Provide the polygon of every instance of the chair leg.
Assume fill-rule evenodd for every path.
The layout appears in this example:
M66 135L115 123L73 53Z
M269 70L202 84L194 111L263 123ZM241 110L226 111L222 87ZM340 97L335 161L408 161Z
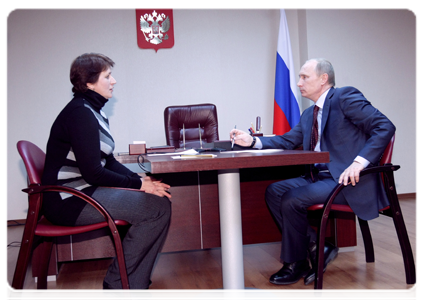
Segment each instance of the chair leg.
M118 231L112 229L112 236L114 241L116 253L116 257L118 261L119 270L121 279L122 287L122 289L129 289L129 282L127 274L126 266L121 239Z
M24 283L29 262L31 255L34 240L35 232L36 225L38 221L36 217L38 213L38 207L31 204L36 201L30 201L29 206L28 213L24 229L22 238L21 245L18 256L17 263L12 283L12 287L16 289L23 289Z
M415 265L412 251L411 246L402 215L394 213L393 219L395 224L396 229L398 238L403 256L404 265L405 269L406 279L407 284L415 284L416 282Z
M364 243L366 260L367 263L373 262L375 261L374 250L372 239L372 238L369 227L368 222L359 218L358 219Z
M327 219L323 216L319 227L317 240L316 255L316 264L315 277L314 288L317 289L322 289L323 287L323 279L324 257L324 250L325 236L327 223Z
M47 289L47 280L49 265L52 250L53 242L54 239L51 237L44 237L44 240L41 246L42 248L42 253L40 259L40 264L41 268L40 273L37 280L37 289Z
M30 258L32 245L33 235L32 233L32 236L27 238L24 233L24 235L18 256L17 262L13 279L12 283L12 287L15 289L23 289L23 287ZM31 242L28 241L31 240Z
M327 224L329 218L329 214L334 200L338 194L344 187L342 184L338 184L332 191L329 196L325 203L323 210L321 219L318 230L317 244L316 255L316 265L317 265L315 273L315 280L314 289L323 289L323 280L324 258L324 250L325 236Z
M22 297L22 292L25 281L26 274L28 267L29 261L31 257L32 247L34 240L35 233L34 235L35 228L37 221L33 216L33 214L28 214L24 230L22 237L21 247L19 251L18 258L16 264L15 273L13 276L12 287L10 293L10 300L20 300Z
M416 282L415 265L411 246L405 224L404 219L402 214L397 195L393 176L393 172L388 172L390 173L385 173L385 179L388 184L386 189L390 203L390 207L392 211L392 216L393 220L396 230L403 257L404 264L407 284L415 284Z

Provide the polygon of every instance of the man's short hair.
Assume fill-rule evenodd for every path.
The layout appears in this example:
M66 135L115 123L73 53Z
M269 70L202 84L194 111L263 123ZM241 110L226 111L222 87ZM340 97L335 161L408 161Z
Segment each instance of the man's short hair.
M323 74L328 74L328 81L329 85L334 86L335 86L335 76L333 67L331 63L327 60L323 58L317 58L313 59L310 59L318 62L317 63L315 70L317 75L321 76Z

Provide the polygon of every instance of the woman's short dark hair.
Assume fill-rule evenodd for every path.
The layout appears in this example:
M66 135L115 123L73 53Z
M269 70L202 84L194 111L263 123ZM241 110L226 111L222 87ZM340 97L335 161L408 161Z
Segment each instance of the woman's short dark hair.
M86 83L96 83L99 77L100 73L114 66L114 63L111 59L104 55L96 53L87 53L79 56L74 60L71 66L70 73L70 80L73 85L72 92L86 92L88 88Z

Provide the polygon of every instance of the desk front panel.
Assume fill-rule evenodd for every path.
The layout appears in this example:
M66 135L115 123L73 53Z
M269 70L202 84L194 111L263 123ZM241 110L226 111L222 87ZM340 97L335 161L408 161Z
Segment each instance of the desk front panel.
M198 172L155 174L153 176L161 179L172 186L171 190L172 196L172 217L168 237L163 248L164 252L212 248L220 246L220 227L218 194L217 171L204 171ZM300 175L303 171L303 166L289 166L285 167L277 167L240 169L243 243L247 244L262 243L280 241L281 235L271 216L264 199L266 187L270 184L291 177ZM187 207L188 203L192 207Z

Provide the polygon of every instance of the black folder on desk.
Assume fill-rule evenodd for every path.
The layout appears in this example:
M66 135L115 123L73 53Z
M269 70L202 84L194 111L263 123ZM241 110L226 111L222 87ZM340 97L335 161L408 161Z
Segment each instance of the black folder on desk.
M234 144L234 148L232 150L232 142L229 140L225 140L227 141L215 141L211 143L205 143L204 146L205 146L204 149L217 149L213 151L217 151L219 152L224 151L228 151L235 150L233 151L247 150L251 150L255 148L245 147ZM203 149L195 149L200 152ZM203 151L201 152L206 152L207 151Z

